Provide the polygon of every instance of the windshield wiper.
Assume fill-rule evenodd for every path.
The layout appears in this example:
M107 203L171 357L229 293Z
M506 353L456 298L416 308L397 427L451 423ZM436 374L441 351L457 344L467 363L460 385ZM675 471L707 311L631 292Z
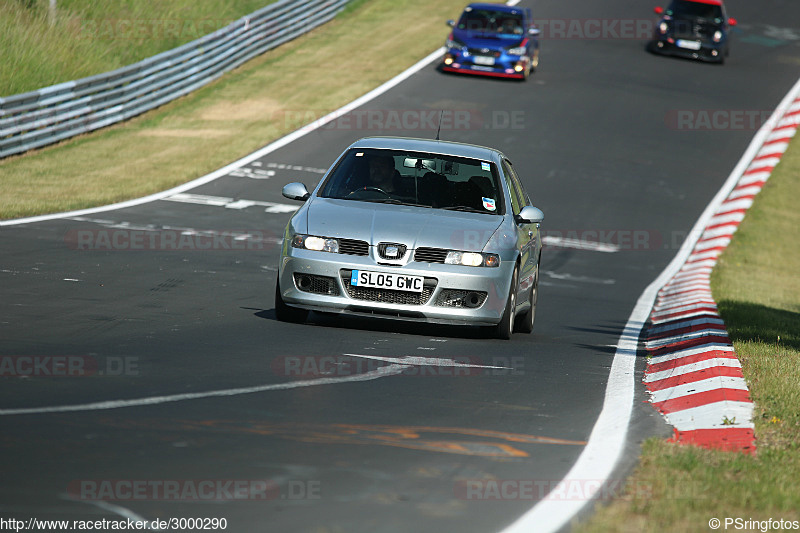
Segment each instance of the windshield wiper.
M491 214L484 210L472 207L466 206L447 206L440 209L457 211L472 212L486 214Z
M404 201L398 199L392 198L388 198L384 199L364 200L363 201L378 203L383 203L395 205L400 205L409 206L430 208L432 206L428 205L420 204Z

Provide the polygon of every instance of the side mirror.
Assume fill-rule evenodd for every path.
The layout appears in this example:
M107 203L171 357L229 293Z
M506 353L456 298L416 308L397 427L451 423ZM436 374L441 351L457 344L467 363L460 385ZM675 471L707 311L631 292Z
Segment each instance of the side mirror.
M728 21L729 26L733 27L737 25L737 20L734 18L729 16Z
M454 27L455 25L455 21L451 19L449 20L447 20L446 25L450 27Z
M665 12L664 11L663 7L655 7L654 10L655 14L660 15L661 15Z
M531 36L539 36L541 32L540 31L539 29L535 27L531 27L530 29L529 27L528 34Z
M544 218L544 213L539 209L535 207L531 206L526 206L521 210L519 214L515 217L518 223L541 223Z
M287 198L294 200L305 201L311 196L304 184L296 182L294 183L290 183L284 186L282 190L282 195Z

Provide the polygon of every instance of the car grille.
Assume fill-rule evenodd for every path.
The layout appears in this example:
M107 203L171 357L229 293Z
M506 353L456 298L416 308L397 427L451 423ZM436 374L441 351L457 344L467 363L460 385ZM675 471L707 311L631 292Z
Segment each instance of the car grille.
M296 287L303 292L336 296L340 294L339 288L336 282L335 278L331 277L294 273L294 279Z
M359 300L384 303L389 304L414 305L424 305L429 301L436 287L437 283L436 278L425 277L424 282L422 293L352 286L350 284L352 270L341 270L341 280L349 296L354 299Z
M440 263L444 263L449 250L436 248L426 248L423 247L415 249L414 260L419 262Z
M369 245L366 241L350 239L338 239L339 243L339 253L348 255L367 256L369 255Z
M501 53L500 51L483 49L479 48L468 48L468 52L472 55L487 56L496 58L500 57Z
M442 289L436 299L434 305L442 307L461 308L470 308L474 309L483 305L487 298L488 293L480 291L472 291L453 289Z

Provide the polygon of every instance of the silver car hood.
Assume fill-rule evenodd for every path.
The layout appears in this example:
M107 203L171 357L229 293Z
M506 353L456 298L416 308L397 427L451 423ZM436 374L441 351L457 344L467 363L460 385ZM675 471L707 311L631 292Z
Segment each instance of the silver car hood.
M330 199L315 197L308 206L307 215L308 231L309 235L363 240L372 245L387 242L404 244L410 248L428 247L480 252L503 221L503 216L418 207L345 200Z

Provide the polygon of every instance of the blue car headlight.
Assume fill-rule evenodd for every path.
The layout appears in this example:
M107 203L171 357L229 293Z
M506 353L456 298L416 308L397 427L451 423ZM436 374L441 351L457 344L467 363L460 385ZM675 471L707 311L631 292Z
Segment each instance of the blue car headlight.
M526 47L524 46L517 46L519 47L515 47L507 49L507 53L510 55L514 55L521 56L526 54Z
M448 51L455 49L457 51L461 51L465 50L465 45L457 40L452 38L448 38L445 43L445 46Z

